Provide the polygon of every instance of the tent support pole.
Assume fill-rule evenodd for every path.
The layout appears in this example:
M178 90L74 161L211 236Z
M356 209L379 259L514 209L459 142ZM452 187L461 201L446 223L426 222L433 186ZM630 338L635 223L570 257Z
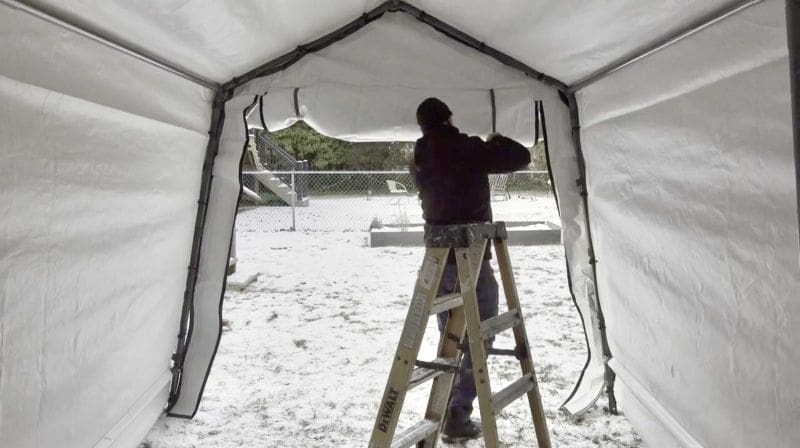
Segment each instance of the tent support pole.
M332 44L349 36L373 21L378 19L386 13L402 12L412 16L452 39L462 44L472 48L504 64L546 84L563 91L567 91L567 85L561 81L545 74L502 52L482 42L447 23L404 1L398 0L388 0L372 10L334 31L313 41L299 46L295 49L261 65L231 80L223 85L226 90L238 87L254 79L267 76L283 70L297 62L306 55L323 49Z
M0 0L0 3L17 10L21 11L75 33L83 36L115 50L126 54L154 66L172 73L202 86L215 90L219 87L217 83L178 66L171 62L148 53L141 49L96 30L92 30L88 26L66 18L44 6L28 4L29 2L13 0Z
M581 139L579 115L577 100L574 93L569 93L568 102L572 128L572 134L576 151L580 177L577 182L583 201L587 237L589 262L592 268L593 281L598 318L598 325L600 333L605 369L605 385L608 398L608 411L613 414L617 414L617 404L614 389L616 375L608 364L612 356L608 342L604 315L600 301L597 282L597 262L594 249L589 214L587 179L585 161L581 144Z
M704 16L666 37L658 40L648 45L620 58L569 86L569 92L576 92L632 64L664 49L714 24L740 12L763 1L764 0L736 0Z
M786 18L787 38L789 54L793 129L796 183L796 193L798 205L798 222L800 225L800 0L786 0Z
M208 144L204 159L193 240L181 315L177 346L173 356L172 379L167 409L168 414L177 401L180 391L184 360L191 337L193 321L191 317L194 311L194 296L199 267L203 235L211 192L214 162L219 150L220 141L225 120L225 105L232 95L232 91L219 89L216 93L213 102Z

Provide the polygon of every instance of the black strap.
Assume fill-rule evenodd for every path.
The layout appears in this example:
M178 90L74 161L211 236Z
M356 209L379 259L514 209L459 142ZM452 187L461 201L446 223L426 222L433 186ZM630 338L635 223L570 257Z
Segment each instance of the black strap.
M538 101L538 114L541 128L547 167L550 184L559 214L560 215L561 211L557 192L552 168L549 147L546 124L545 114L542 101Z
M490 89L491 114L492 124L492 133L496 133L496 109L495 94L494 89Z
M264 117L264 98L268 93L268 91L265 91L259 98L259 105L258 103L259 111L259 116L260 122L262 126L265 131L269 132L269 130L266 125Z
M298 98L299 88L295 88L293 92L294 105L295 117L297 118L301 118L300 113L299 106L299 102Z

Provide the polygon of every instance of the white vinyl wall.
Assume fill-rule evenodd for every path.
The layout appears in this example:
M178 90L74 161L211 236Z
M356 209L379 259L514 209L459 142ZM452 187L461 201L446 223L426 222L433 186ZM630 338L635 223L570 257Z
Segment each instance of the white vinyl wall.
M0 179L0 446L21 448L136 446L162 411L167 399L170 359L175 346L196 211L202 160L206 145L211 96L208 91L167 72L27 14L0 5Z
M566 408L575 414L592 405L600 394L603 383L603 361L596 311L593 274L588 261L587 234L583 203L575 181L580 177L571 132L569 111L555 89L530 79L490 58L462 45L404 14L392 14L384 17L325 49L308 56L286 70L269 77L256 79L239 89L226 106L226 121L214 170L214 180L202 245L200 269L194 303L196 321L186 360L181 396L171 412L176 415L192 416L195 412L219 338L220 289L230 243L220 235L231 235L234 223L236 198L239 193L239 164L245 144L246 133L243 111L252 104L256 96L262 96L258 112L269 130L283 129L301 118L324 134L350 140L414 140L421 135L415 120L415 108L424 98L435 95L447 102L454 113L453 122L465 133L485 135L492 131L491 88L495 92L496 130L531 145L534 137L534 99L543 101L548 122L552 164L562 208L562 219L575 299L585 319L592 358L580 388ZM415 61L404 70L397 65ZM463 68L457 74L449 69L456 66Z
M769 0L710 27L579 92L583 145L588 167L590 216L598 262L598 288L606 319L623 408L651 447L800 447L800 386L800 343L800 268L798 264L798 235L784 2Z

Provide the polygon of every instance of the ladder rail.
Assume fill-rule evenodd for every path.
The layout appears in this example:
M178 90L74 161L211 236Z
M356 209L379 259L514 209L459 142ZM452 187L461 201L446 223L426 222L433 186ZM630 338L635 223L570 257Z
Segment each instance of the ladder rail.
M528 391L527 395L539 448L551 448L551 443L541 396L528 341L527 333L522 318L522 312L519 310L520 325L514 326L513 330L516 346L524 349L523 355L519 361L523 374L529 376L534 386ZM495 239L494 243L496 255L506 299L509 310L513 309L521 310L518 292L514 278L507 241L503 239Z
M472 371L475 383L479 405L483 434L486 448L497 448L499 439L492 403L492 392L487 363L487 354L480 328L481 321L479 312L476 287L469 285L474 285L470 270L471 262L467 249L455 249L461 287L464 300L464 313L466 321L468 339L472 362Z

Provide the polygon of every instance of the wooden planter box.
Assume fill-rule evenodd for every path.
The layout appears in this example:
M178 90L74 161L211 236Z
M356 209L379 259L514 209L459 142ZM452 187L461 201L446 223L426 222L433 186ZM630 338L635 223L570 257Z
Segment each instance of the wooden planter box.
M529 221L527 222L506 222L509 238L509 244L519 246L552 245L561 244L561 228L557 224L547 221ZM405 246L423 246L423 224L414 224L402 225L392 224L370 230L370 247Z

